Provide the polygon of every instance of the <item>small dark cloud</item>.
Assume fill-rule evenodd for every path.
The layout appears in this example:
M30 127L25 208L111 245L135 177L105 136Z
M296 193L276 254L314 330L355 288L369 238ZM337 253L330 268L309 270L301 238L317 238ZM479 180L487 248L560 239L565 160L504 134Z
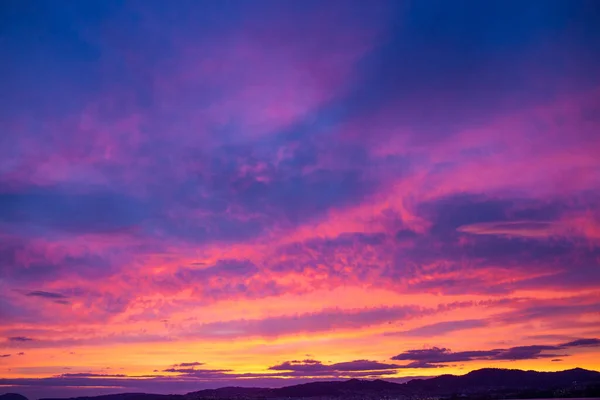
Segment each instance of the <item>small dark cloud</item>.
M571 347L575 347L581 345L578 340L560 345L539 345L519 346L503 349L477 350L454 352L447 348L434 347L426 349L422 349L408 350L391 358L392 360L405 361L411 361L410 363L402 366L402 368L431 368L438 367L450 362L463 362L481 360L503 360L507 361L540 359L545 358L557 359L559 357L567 356L567 354L558 354L555 352Z
M317 371L324 371L329 370L329 367L316 360L305 360L301 361L295 360L287 361L280 364L269 367L269 370L282 371L312 372Z
M8 340L14 342L24 342L33 341L34 339L28 337L20 336L15 336L13 337L9 337Z
M375 361L367 360L352 360L354 361L335 363L330 366L337 371L366 371L385 370L394 369L400 366L396 364L383 363Z
M4 358L9 357L12 355L10 354L0 354L0 358Z
M535 345L529 346L521 346L515 347L500 351L499 354L492 356L492 359L499 360L523 360L543 358L550 358L565 355L551 354L542 353L545 351L559 350L561 348L557 346Z
M203 365L206 363L198 362L186 362L182 363L173 365L173 367L190 367Z
M26 354L24 352L20 352L16 354L19 356L23 356Z
M564 343L559 346L565 348L572 347L587 347L600 346L600 339L596 338L589 338L587 339L580 339Z
M411 368L425 369L436 368L441 368L445 367L445 365L435 364L430 363L421 361L415 361L401 367L402 368L410 369Z
M560 359L556 358L558 359L552 359L551 362L561 362L564 360Z
M33 297L40 297L48 299L65 299L68 297L67 296L57 293L42 291L32 291L28 293L27 292L26 296Z
M301 361L295 360L286 362L273 366L269 367L269 370L282 371L288 371L309 373L313 372L328 372L333 374L347 372L370 371L375 371L396 369L400 366L396 364L391 364L368 360L356 360L331 364L323 364L322 362L315 360L308 359Z

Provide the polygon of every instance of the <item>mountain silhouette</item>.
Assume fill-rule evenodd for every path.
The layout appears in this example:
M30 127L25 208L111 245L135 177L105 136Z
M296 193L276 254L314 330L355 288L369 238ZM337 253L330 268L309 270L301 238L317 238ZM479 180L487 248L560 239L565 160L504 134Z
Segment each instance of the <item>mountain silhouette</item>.
M189 399L263 398L304 397L340 397L351 394L380 395L386 394L407 395L448 395L458 392L474 393L484 391L502 389L516 389L520 390L531 389L547 389L567 387L577 383L587 383L600 382L600 372L587 370L579 368L557 372L543 372L487 368L474 371L462 376L444 375L428 379L415 379L402 384L380 380L359 380L315 382L284 387L277 389L243 388L226 388L194 392L187 395Z
M430 379L414 379L405 384L409 393L447 394L459 391L468 392L476 392L482 389L548 389L568 386L578 382L584 383L600 381L600 372L587 370L579 368L556 372L545 372L504 369L485 368L485 369L476 370L461 376L445 375Z
M397 396L442 396L481 394L493 398L493 393L514 394L525 393L528 397L553 397L551 390L560 390L556 393L570 393L584 397L598 396L597 392L600 390L600 372L578 368L556 372L522 371L524 370L484 368L461 375L443 375L428 379L414 379L405 383L397 383L381 380L365 380L353 379L345 381L320 381L277 388L261 388L227 387L216 389L208 389L189 393L185 395L163 395L136 393L129 393L91 397L70 398L70 400L184 400L272 399L321 397L342 398L358 395L363 398L379 398L390 395ZM0 400L27 400L24 396L14 394L0 395ZM67 400L65 399L40 399L44 400ZM558 397L570 397L565 394Z

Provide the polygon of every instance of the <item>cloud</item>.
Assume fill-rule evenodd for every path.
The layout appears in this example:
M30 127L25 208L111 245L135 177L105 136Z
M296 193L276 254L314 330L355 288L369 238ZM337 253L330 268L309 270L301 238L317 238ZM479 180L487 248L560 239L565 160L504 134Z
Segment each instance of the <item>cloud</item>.
M0 358L4 358L9 357L12 355L10 354L0 354Z
M519 346L503 350L498 354L492 356L492 359L499 360L523 360L543 358L551 358L559 356L567 356L564 354L560 354L544 353L544 351L555 350L559 350L560 346L532 345L530 346Z
M316 375L323 376L328 375L333 376L346 375L350 374L356 376L365 376L378 373L383 374L394 374L400 366L396 364L382 363L377 361L365 360L355 360L346 362L342 362L330 364L325 364L316 360L309 359L300 361L297 360L288 361L269 367L269 370L278 371L285 371L283 375L290 374L294 376L307 376Z
M15 337L10 337L9 336L8 341L17 342L24 342L33 341L34 339L28 337L20 336L13 336Z
M385 370L398 368L398 364L391 364L381 363L376 361L364 360L353 360L355 361L337 363L330 366L339 371L364 371Z
M429 368L438 367L446 363L453 362L464 362L480 360L504 360L508 361L540 359L541 358L550 358L554 359L561 356L567 356L567 354L557 354L553 352L584 345L598 345L597 339L582 339L557 345L537 345L517 346L505 349L479 350L474 350L454 352L447 348L434 347L425 349L408 350L391 358L392 360L405 361L412 361L411 363L401 366L405 368Z
M185 363L175 364L174 367L192 367L197 366L204 365L204 363L198 362L183 362Z
M479 350L456 352L453 352L449 349L445 348L433 347L428 349L410 350L392 357L391 360L410 360L414 363L409 364L411 368L416 368L420 366L430 367L433 364L452 362L457 362L470 361L478 359L490 359L500 354L502 350L489 350L485 351Z
M33 291L27 293L26 296L33 297L39 297L49 299L65 299L68 297L59 293L55 293L43 291Z
M331 366L323 365L320 361L308 359L301 361L295 360L291 361L287 361L283 363L269 367L270 370L287 371L307 372L324 371L332 371Z
M563 348L576 347L591 347L600 346L600 339L596 338L589 338L587 339L579 339L561 344L562 345L558 345Z

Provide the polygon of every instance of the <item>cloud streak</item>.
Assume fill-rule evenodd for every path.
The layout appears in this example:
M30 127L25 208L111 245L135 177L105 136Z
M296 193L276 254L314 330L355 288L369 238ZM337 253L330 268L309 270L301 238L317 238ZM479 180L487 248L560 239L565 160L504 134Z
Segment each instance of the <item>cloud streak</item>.
M564 357L568 354L558 354L553 352L565 350L575 347L582 346L600 346L600 342L595 338L581 339L556 345L535 345L517 346L503 349L481 350L474 350L454 352L447 348L434 347L427 349L408 350L391 358L392 360L403 361L412 361L403 367L412 368L437 368L442 366L440 364L452 362L465 362L479 360L504 360L509 361L548 358L554 359L558 357Z

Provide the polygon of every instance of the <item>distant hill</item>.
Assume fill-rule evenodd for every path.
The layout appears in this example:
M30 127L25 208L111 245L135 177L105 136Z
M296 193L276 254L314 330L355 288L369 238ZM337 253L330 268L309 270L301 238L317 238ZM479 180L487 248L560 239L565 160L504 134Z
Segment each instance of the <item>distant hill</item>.
M8 393L6 394L0 395L0 400L28 400L26 397L19 394L12 393Z
M252 388L226 388L188 393L187 398L191 400L201 399L264 398L342 397L346 395L359 394L371 396L390 395L398 395L411 396L419 395L430 396L446 396L458 393L478 393L501 390L526 390L530 389L545 390L570 387L577 383L582 384L600 382L600 372L586 370L581 368L557 372L543 372L488 368L477 370L461 376L445 375L429 379L415 379L402 384L379 380L372 381L355 379L344 381L315 382L274 389Z
M182 395L125 394L73 398L69 400L207 400L309 398L314 397L347 398L355 396L378 399L388 395L402 398L470 396L480 398L524 398L557 397L600 397L600 372L587 370L579 368L557 372L544 372L486 368L470 372L465 375L443 375L429 379L414 379L405 383L397 383L380 380L321 381L278 388L257 388L227 387L216 389L203 390ZM0 396L0 400L27 400L24 396L8 394ZM67 400L65 399L41 399L45 400Z
M409 381L405 385L409 393L446 394L460 392L476 392L486 389L549 389L569 386L578 383L600 382L600 372L587 370L579 368L556 372L545 372L487 368L473 371L463 376L445 375L426 380L418 379Z

